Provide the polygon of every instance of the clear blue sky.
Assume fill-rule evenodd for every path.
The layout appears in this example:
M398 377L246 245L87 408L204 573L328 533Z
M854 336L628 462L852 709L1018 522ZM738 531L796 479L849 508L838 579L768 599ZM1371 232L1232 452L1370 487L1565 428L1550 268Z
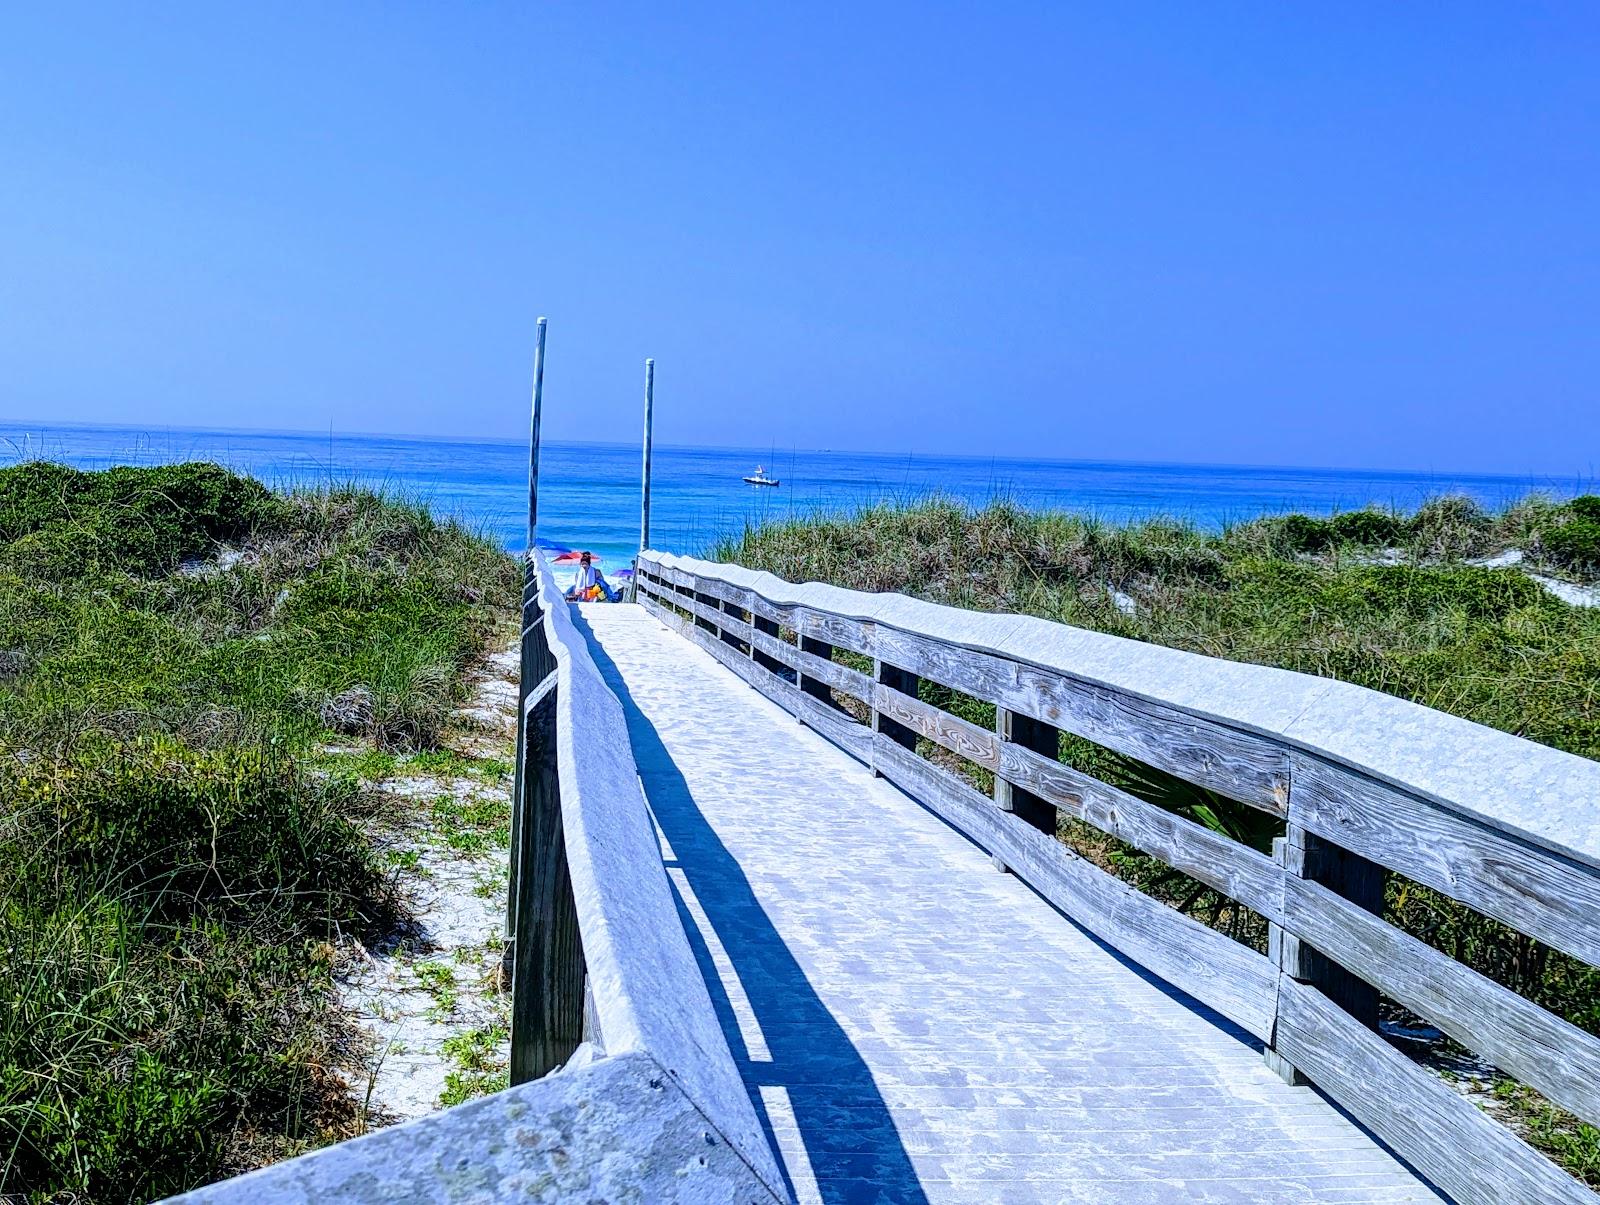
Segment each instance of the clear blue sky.
M524 426L534 317L550 315L548 430L557 438L636 439L643 357L658 358L658 438L669 442L1099 458L1585 473L1600 463L1600 5L1574 3L770 5L412 4L7 5L0 17L0 418L515 436Z

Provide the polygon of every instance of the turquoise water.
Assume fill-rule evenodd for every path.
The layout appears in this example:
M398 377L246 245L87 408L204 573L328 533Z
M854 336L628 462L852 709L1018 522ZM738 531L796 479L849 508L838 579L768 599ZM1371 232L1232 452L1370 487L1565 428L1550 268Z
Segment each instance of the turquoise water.
M1208 528L1268 512L1294 510L1321 513L1373 503L1410 507L1436 493L1461 491L1493 507L1537 488L1564 497L1593 489L1591 479L1243 466L1155 464L846 453L659 447L655 450L651 543L668 550L693 553L747 523L939 493L979 503L1003 496L1027 506L1084 510L1112 520L1163 515L1186 518ZM527 448L520 442L164 428L0 423L0 458L54 458L87 468L208 458L284 485L353 481L398 490L520 549L525 540ZM539 533L546 538L600 552L609 568L626 564L638 545L640 456L635 446L551 442L541 454ZM760 463L783 482L777 490L747 486L740 479Z

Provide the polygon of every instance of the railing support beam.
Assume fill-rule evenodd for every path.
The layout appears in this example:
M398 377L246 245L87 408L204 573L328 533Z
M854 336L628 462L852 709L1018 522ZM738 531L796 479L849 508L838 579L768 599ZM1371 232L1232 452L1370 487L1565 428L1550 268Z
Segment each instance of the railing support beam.
M920 680L918 675L874 658L874 680L885 687L895 690L915 700L918 696ZM918 735L916 731L881 713L877 708L873 707L871 711L871 727L873 732L914 753L917 747ZM882 776L874 765L873 772L875 776Z
M524 817L519 836L519 877L513 955L510 1080L513 1085L539 1078L565 1063L583 1042L585 1023L585 965L563 833L556 739L556 692L553 679L547 679L542 692L533 696L526 710L523 780Z
M1386 869L1290 823L1284 837L1273 839L1273 854L1288 874L1318 883L1371 913L1382 915L1386 875ZM1313 986L1367 1029L1378 1029L1379 990L1275 924L1268 925L1268 955L1285 977ZM1270 1045L1263 1052L1268 1065L1287 1082L1298 1085L1307 1082L1302 1073Z
M998 738L1021 746L1054 760L1059 756L1060 732L1055 727L997 705L995 729ZM1052 836L1056 833L1058 813L1054 805L1034 794L1014 785L997 772L994 776L993 796L998 807L1003 811L1011 812L1026 823ZM1004 871L1008 868L999 856L991 854L991 861L997 869Z
M831 690L827 683L810 677L802 673L799 677L799 688L803 693L833 705ZM833 646L829 643L799 634L798 639L798 646L802 652L806 652L826 660L832 660Z
M782 675L786 670L793 674L785 664L753 647L751 653L753 660L762 667L776 674ZM780 625L775 621L764 618L752 611L751 616L752 625L757 632L765 634L775 640L780 640Z
M718 633L722 641L746 656L751 655L752 649L747 643L728 631L723 630ZM731 602L713 599L713 603L721 613L730 615L733 619L743 621L744 611Z

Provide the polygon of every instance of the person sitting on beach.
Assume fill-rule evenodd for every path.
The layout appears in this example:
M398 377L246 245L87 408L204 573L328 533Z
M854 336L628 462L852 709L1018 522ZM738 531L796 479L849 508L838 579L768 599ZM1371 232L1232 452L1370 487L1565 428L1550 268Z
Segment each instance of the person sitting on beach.
M602 599L611 602L617 602L620 596L611 588L594 562L590 553L585 551L581 556L580 565L572 586L565 595L566 599L578 601L598 601Z

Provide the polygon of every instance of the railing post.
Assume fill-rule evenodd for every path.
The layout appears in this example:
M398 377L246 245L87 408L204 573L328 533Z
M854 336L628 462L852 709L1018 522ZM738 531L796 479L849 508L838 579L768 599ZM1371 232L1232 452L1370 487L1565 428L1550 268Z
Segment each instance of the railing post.
M537 566L536 562L538 465L541 439L542 399L547 319L541 316L537 319L533 382L530 412L528 467L528 504L523 588L520 613L518 703L510 834L509 871L504 937L507 942L514 941L520 870L519 849L523 812L523 753L525 741L525 701L534 684L529 661L529 630L539 622Z
M764 619L752 609L750 613L752 625L755 631L766 635L775 640L780 640L780 625L775 621ZM751 652L753 660L759 665L772 672L779 673L789 669L784 663L760 651L752 640Z
M830 643L807 636L799 629L805 624L804 613L797 611L794 621L796 625L798 646L800 650L826 660L832 660L833 647ZM799 688L802 693L818 699L832 706L833 702L831 690L827 683L809 676L802 671L797 674Z
M1055 727L996 705L995 732L1000 741L1013 743L1055 760L1059 757L1060 731ZM997 770L994 775L993 796L1000 810L1013 813L1030 825L1053 836L1056 832L1058 816L1056 808L1047 801L1011 783ZM1000 870L1008 869L1001 858L991 854L991 862Z
M517 1084L541 1077L565 1063L583 1041L585 1018L585 968L575 902L565 850L557 758L556 715L557 689L554 677L547 677L526 706L523 784L525 815L519 836L521 876L513 953L510 1083Z
M1273 840L1273 855L1289 875L1316 882L1370 912L1382 915L1387 870L1319 837L1290 822L1285 836ZM1268 958L1279 967L1280 974L1314 987L1367 1028L1378 1029L1379 990L1277 925L1268 923ZM1263 1052L1268 1065L1291 1085L1307 1082L1300 1072L1270 1045Z
M700 606L714 610L720 610L720 600L712 595L701 592L696 588L692 592L691 596ZM720 638L722 634L718 625L713 621L704 617L700 612L695 611L695 625Z
M871 708L871 727L875 738L880 735L914 753L917 747L918 735L916 731L885 715L874 704ZM920 679L917 675L874 658L874 681L887 688L895 690L912 698L917 698ZM874 764L873 770L874 776L882 776Z
M720 637L723 642L731 646L744 655L749 656L753 648L727 630L720 630ZM739 620L742 609L727 600L716 600L716 606L721 613L728 615L735 620Z
M517 726L514 749L514 773L508 857L509 867L504 936L506 943L514 941L516 933L516 912L519 898L521 869L520 844L524 807L524 776L526 733L525 703L535 683L535 670L532 663L530 632L542 620L537 597L538 577L532 546L524 561L524 581L520 611L519 665Z

